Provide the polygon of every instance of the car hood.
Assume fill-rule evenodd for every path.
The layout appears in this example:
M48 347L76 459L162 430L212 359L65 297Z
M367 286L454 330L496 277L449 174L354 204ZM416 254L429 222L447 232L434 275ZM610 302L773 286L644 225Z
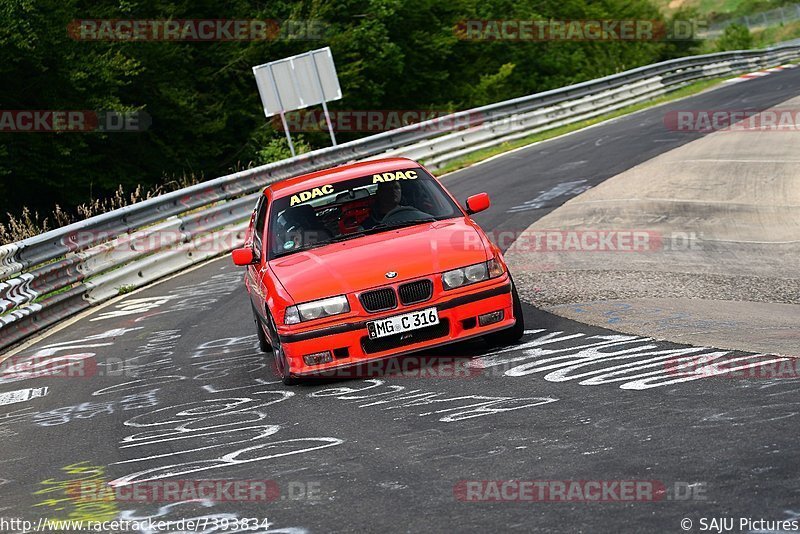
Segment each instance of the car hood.
M451 219L373 234L296 253L270 261L269 266L296 303L363 290L445 271L488 260L487 241L484 235L467 219ZM397 272L397 277L390 279L385 276L390 271Z

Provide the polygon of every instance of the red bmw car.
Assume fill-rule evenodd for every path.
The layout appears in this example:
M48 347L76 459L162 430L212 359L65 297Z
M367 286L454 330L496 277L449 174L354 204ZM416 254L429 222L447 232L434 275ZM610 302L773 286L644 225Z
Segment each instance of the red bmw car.
M490 207L488 193L470 196L464 210L436 179L419 164L408 159L394 158L346 165L281 181L266 187L255 208L244 247L232 251L234 264L247 267L245 282L262 351L273 351L278 372L286 385L335 370L481 336L494 346L514 343L524 334L521 304L502 254L469 216Z

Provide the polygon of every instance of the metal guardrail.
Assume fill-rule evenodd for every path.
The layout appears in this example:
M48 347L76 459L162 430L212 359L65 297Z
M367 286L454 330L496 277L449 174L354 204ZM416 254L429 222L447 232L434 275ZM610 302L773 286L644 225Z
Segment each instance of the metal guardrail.
M641 67L606 77L464 111L283 160L208 181L100 215L11 244L0 246L0 350L26 337L92 305L234 248L242 242L254 201L265 184L355 160L391 156L408 156L436 169L473 152L545 130L595 117L675 90L697 80L728 75L783 63L800 57L800 45L794 44L753 51L736 51L681 58Z

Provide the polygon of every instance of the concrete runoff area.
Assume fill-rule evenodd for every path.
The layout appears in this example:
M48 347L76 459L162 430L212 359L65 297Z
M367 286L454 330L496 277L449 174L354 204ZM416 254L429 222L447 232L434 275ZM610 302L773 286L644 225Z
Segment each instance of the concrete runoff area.
M523 299L554 313L583 322L624 332L679 342L750 351L800 356L800 132L735 129L718 131L650 159L578 195L530 226L505 253ZM800 98L794 98L772 109L798 109Z

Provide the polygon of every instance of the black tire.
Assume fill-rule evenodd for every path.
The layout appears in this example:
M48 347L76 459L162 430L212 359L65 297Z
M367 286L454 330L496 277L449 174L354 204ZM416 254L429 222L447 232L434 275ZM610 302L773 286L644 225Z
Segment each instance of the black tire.
M270 334L273 340L272 349L275 363L275 367L278 375L284 385L290 386L299 384L299 380L289 374L288 363L286 360L284 352L271 317L269 317L269 321Z
M259 317L256 312L255 308L252 309L255 326L257 331L257 335L259 343L259 347L261 351L266 353L272 351L272 348L265 335L261 321Z
M491 333L483 336L487 343L494 347L501 347L515 344L523 337L525 328L521 301L519 297L515 286L512 280L512 290L513 310L514 316L516 320L514 325L501 331Z

